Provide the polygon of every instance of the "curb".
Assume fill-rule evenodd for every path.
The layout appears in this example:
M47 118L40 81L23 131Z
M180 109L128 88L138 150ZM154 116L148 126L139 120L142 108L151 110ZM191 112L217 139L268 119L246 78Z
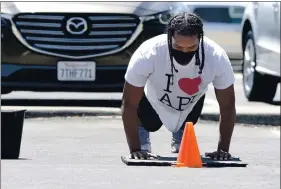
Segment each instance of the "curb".
M65 106L55 107L54 106L50 107L44 107L42 108L34 106L2 106L0 111L9 111L26 110L25 115L25 119L36 118L40 118L63 117L74 117L97 116L103 116L114 117L121 116L121 109L119 108L107 107L109 108L101 107L69 107ZM261 112L260 108L254 107L255 108L243 107L236 107L236 123L243 124L260 125L277 126L281 125L280 115L280 111L279 106L270 109L264 110ZM200 120L213 121L219 121L220 112L218 107L205 106L202 111L200 118Z
M237 113L236 116L236 123L243 124L253 125L270 126L279 126L281 125L280 116L279 114L277 115L270 114L272 115L266 114L241 114ZM211 114L207 113L205 114L203 113L200 117L201 120L212 121L219 121L219 114Z
M116 111L118 110L112 111L102 111L104 110L96 111L34 111L30 110L32 111L26 111L25 116L26 119L35 118L42 118L63 117L76 117L97 116L107 116L116 117L121 116L121 111ZM281 125L280 120L280 114L255 114L237 113L236 118L236 123L242 124L261 125L266 126L264 125L273 126L279 126ZM200 115L200 120L211 121L219 121L219 118L220 114L216 112L214 113L202 112L201 117Z

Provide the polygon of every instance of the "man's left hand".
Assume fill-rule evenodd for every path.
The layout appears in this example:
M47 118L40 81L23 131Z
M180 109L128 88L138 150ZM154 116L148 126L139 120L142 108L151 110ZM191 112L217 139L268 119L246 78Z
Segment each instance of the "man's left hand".
M205 156L211 158L213 160L230 160L232 159L231 154L222 150L217 150L219 151L215 151L210 153L205 153Z

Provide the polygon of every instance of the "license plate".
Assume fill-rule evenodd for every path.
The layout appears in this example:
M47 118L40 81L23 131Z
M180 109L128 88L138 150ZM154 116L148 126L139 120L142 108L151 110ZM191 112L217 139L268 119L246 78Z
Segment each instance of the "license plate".
M66 61L59 61L57 65L57 77L59 81L94 81L96 76L96 66L95 62L86 62L82 61L80 62L74 61L76 62Z

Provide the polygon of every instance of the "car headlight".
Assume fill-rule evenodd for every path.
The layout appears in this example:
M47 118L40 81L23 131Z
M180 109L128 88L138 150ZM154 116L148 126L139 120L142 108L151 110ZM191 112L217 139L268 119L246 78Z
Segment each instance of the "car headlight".
M2 17L1 18L1 27L5 27L8 26L8 22L7 19L6 19Z
M170 19L176 15L181 13L182 12L186 11L188 9L184 9L184 7L173 8L171 7L170 9L166 11L160 12L156 14L151 15L142 17L143 21L150 21L152 20L161 24L165 25L169 23Z
M157 16L160 23L163 24L168 24L169 20L175 15L171 13L173 12L167 11L169 12L166 12L158 14L158 16Z
M6 14L2 14L1 12L1 39L4 39L4 37L9 29L11 28L11 21L10 23L11 16Z
M11 21L10 23L11 16L6 14L1 13L1 28L4 27L10 27L11 25Z

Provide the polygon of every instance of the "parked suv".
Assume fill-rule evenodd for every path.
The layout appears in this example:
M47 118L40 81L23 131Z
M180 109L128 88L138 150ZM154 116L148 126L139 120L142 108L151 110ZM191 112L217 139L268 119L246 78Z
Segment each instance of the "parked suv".
M122 92L124 80L124 75L131 56L141 43L150 38L163 33L170 17L186 9L181 3L173 2L1 2L1 28L2 32L1 37L1 77L2 81L1 86L1 94L16 90L49 91L78 91L101 92Z
M273 102L272 101L276 93L277 86L280 81L280 2L250 2L247 7L242 21L242 29L241 36L243 52L243 85L245 94L249 101Z

